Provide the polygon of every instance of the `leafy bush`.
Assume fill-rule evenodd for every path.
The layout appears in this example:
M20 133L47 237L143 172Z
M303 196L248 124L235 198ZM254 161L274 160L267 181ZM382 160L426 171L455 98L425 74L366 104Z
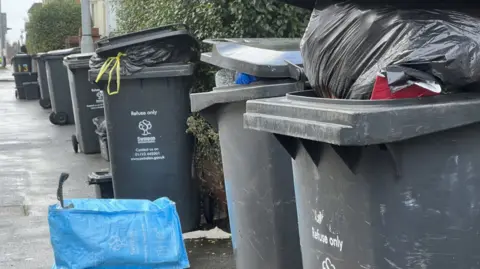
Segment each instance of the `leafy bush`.
M309 18L309 12L271 0L117 0L118 24L121 32L131 32L173 23L182 23L187 25L199 40L210 38L229 37L301 37L305 29L306 24ZM220 176L214 174L215 178L203 179L207 181L215 181L223 186L222 173L218 136L200 116L196 115L188 120L189 131L197 137L197 147L196 154L200 177L206 174L202 169L214 165ZM211 66L202 63L197 73L196 84L193 90L196 92L205 91L212 89L214 82L213 76L215 72ZM209 49L204 45L203 50Z
M65 39L69 36L73 36L77 35L81 26L81 7L73 0L55 0L45 4L39 8L33 9L29 15L29 19L26 25L27 37L27 46L29 53L46 52L52 50L61 49L65 47Z

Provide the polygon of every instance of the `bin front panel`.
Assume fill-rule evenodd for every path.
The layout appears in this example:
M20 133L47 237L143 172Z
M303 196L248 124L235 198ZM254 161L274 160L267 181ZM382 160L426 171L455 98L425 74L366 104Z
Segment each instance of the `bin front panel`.
M153 200L165 196L176 202L177 207L182 224L183 231L190 231L198 227L199 221L199 188L197 182L192 178L193 144L193 137L186 132L187 127L186 122L190 114L189 93L192 83L191 77L169 77L152 79L122 79L120 92L115 95L109 95L104 92L105 104L105 114L108 126L108 142L115 194L116 198L148 199ZM112 81L112 89L116 89L116 85Z
M232 235L232 239L236 257L237 269L262 269L266 268L285 269L302 268L298 231L296 207L293 186L293 178L290 157L272 134L243 129L243 114L245 110L245 102L236 102L222 105L217 112L218 126L228 205Z
M478 139L480 123L394 143L356 147L336 146L320 142L291 138L289 148L296 148L293 163L303 261L304 269L330 268L343 269L382 268L431 268L440 269L463 268L479 268L480 258L477 254L480 244L480 146Z
M75 123L76 127L76 135L81 151L86 154L100 153L100 146L98 142L98 136L95 132L96 128L92 121L95 117L104 116L103 91L101 91L97 85L88 81L88 66L87 68L68 70L68 71Z
M20 88L23 87L23 84L29 82L33 82L37 81L37 73L13 73L16 88Z
M15 72L20 73L27 72L25 73L32 72L32 58L30 55L24 54L25 55L20 55L14 56L13 60L12 58L12 63L14 71Z
M70 84L69 84L67 68L63 64L62 58L55 58L46 60L46 67L47 77L49 88L50 96L52 107L52 111L57 113L62 112L68 114L68 124L74 124L74 118L72 102L70 91Z

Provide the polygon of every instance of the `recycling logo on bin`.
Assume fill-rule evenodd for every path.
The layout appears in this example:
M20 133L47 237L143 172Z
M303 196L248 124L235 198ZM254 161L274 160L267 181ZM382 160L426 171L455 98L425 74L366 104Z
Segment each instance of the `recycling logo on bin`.
M131 111L130 115L135 117L140 115L140 119L136 121L136 127L138 131L136 148L133 151L133 156L129 159L132 161L149 161L164 160L165 156L160 152L160 149L157 144L159 136L155 134L155 127L151 121L144 117L152 116L156 116L156 111L152 110L147 112L143 111Z

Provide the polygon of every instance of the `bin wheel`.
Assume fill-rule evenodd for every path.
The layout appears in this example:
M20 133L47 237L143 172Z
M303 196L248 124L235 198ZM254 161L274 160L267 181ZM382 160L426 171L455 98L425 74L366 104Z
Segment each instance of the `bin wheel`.
M49 116L49 119L51 123L55 125L57 124L55 120L55 114L56 114L55 112L51 112Z
M40 106L45 109L47 109L51 108L51 104L50 100L46 99L40 99L39 102Z
M54 114L54 119L57 125L66 125L68 121L68 115L66 113L62 112L58 112Z
M18 101L19 98L19 95L18 90L15 90L15 97Z
M79 143L77 139L76 135L72 135L72 143L73 149L75 153L78 153L79 147Z

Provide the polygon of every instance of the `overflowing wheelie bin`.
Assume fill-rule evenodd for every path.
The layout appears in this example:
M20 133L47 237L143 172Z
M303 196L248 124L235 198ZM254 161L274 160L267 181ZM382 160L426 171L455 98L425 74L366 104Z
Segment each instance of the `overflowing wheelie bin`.
M100 147L97 134L95 133L96 128L92 121L93 119L104 115L103 93L96 84L90 82L88 78L89 61L93 53L87 53L83 54L74 54L66 56L64 60L64 64L68 69L68 77L70 85L70 90L72 99L74 119L75 119L76 133L72 137L72 143L73 149L76 153L80 151L86 154L93 154L100 153Z
M34 60L36 60L36 69L38 74L38 78L37 80L39 85L40 93L40 98L39 103L42 108L47 109L51 108L51 104L49 90L47 76L46 71L45 60L41 57L46 54L44 53L38 53L34 56Z
M67 69L63 64L63 58L71 54L80 53L80 48L72 48L70 49L51 51L41 56L41 57L45 62L48 85L52 109L52 111L49 117L51 123L55 125L61 125L74 124L74 118L71 94L70 93L70 88Z
M248 101L245 117L245 128L274 133L293 159L293 167L304 269L329 268L345 269L356 268L417 268L428 267L440 269L455 268L475 268L480 260L475 254L478 243L477 232L480 228L477 191L480 187L480 145L477 140L480 132L480 116L478 112L480 98L479 94L462 94L431 97L381 101L324 99L316 97L313 90L289 94L285 97Z
M279 96L303 89L304 83L294 70L302 63L299 47L300 39L217 39L205 41L213 45L213 52L202 54L202 61L237 73L241 76L250 77L250 82L240 79L230 85L217 87L209 92L191 94L192 111L199 112L217 130L219 135L232 240L236 261L236 269L261 269L268 268L285 269L302 268L292 170L290 156L273 135L244 129L243 123L246 101L254 99Z
M192 86L194 69L199 57L199 44L183 25L170 25L131 34L119 36L100 41L95 55L91 60L90 80L96 82L104 92L105 116L107 124L108 145L115 198L145 199L154 200L160 197L168 197L176 203L184 232L193 230L198 227L200 218L199 203L199 185L192 177L191 169L192 165L193 139L186 131L186 121L190 114L189 90Z

